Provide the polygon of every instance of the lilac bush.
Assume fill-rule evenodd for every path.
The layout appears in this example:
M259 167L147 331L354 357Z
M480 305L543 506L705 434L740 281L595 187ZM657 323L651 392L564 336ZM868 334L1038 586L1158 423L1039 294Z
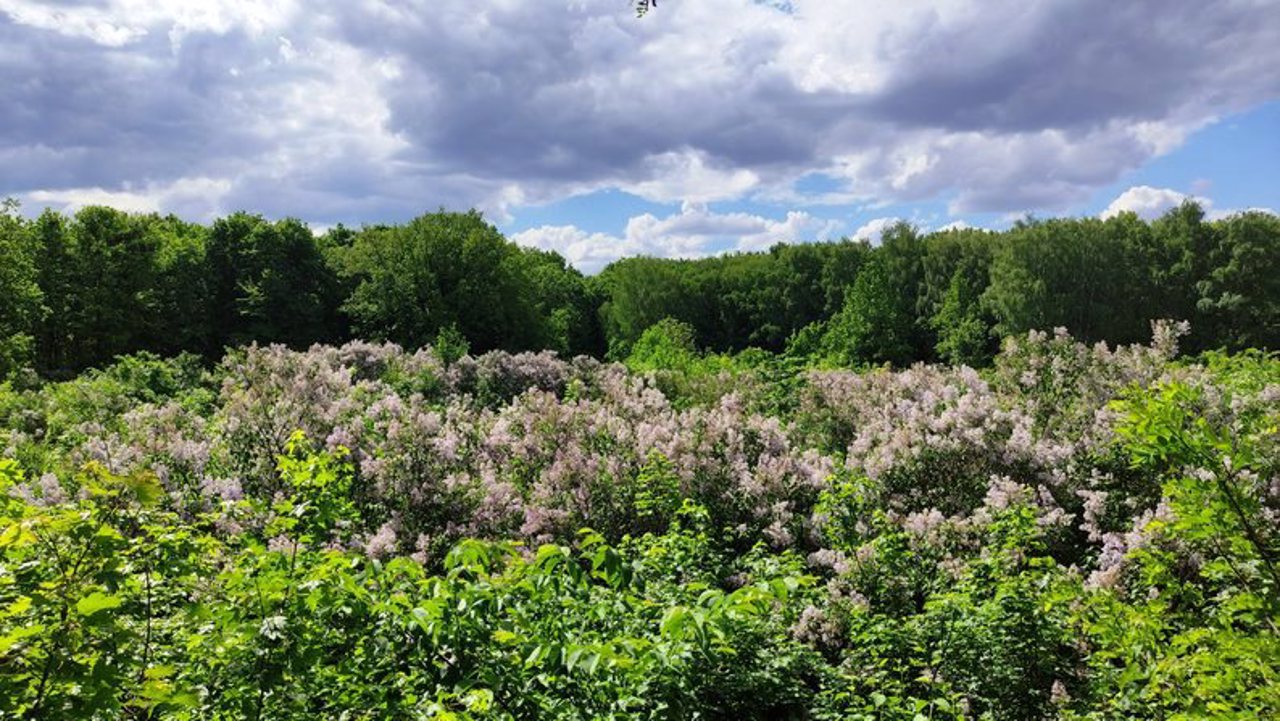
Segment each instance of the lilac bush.
M232 352L213 372L216 391L205 404L163 399L124 407L60 431L68 468L92 460L119 474L147 468L160 478L174 506L196 514L279 491L276 458L295 431L332 450L349 448L357 477L352 491L363 510L359 540L374 556L400 553L434 557L459 537L522 538L535 542L567 538L587 525L614 537L664 529L686 498L702 505L742 543L792 548L839 565L853 548L832 548L822 498L858 478L858 501L846 508L865 529L887 523L914 538L983 524L985 509L1010 494L1036 508L1050 539L1078 550L1068 561L1097 570L1132 546L1122 541L1158 507L1159 485L1116 453L1111 402L1129 388L1175 379L1197 385L1228 414L1277 391L1225 394L1199 366L1171 364L1182 326L1158 323L1152 345L1114 349L1077 343L1064 334L1033 333L1008 343L991 371L922 365L899 371L806 371L789 411L766 415L755 395L766 381L762 370L723 371L691 397L671 397L671 380L584 358L564 360L551 353L489 353L445 363L428 348L410 353L392 344L354 343L296 351L280 346L252 346ZM10 456L46 447L51 440L14 427L9 432ZM57 394L37 394L42 417L58 417Z
M1084 718L1106 699L1145 698L1186 682L1221 656L1247 670L1201 680L1239 695L1269 671L1248 651L1278 605L1273 574L1280 510L1280 363L1265 355L1174 357L1182 326L1160 323L1149 346L1082 345L1063 333L1034 333L1008 342L990 370L922 365L896 371L804 370L771 365L768 359L689 374L529 352L443 359L429 348L408 352L392 344L356 343L298 351L275 345L234 350L214 369L175 377L111 369L73 382L0 393L3 454L19 459L30 472L9 475L7 496L29 513L95 503L94 478L132 479L164 513L226 545L290 559L301 540L344 564L409 565L427 574L482 539L536 567L560 544L613 542L639 553L629 565L604 552L573 568L622 579L639 568L670 588L673 616L655 621L667 635L707 599L749 588L764 567L784 581L769 612L788 649L828 665L816 692L829 717L874 716L896 698L915 716L920 701L964 718ZM1115 667L1156 669L1150 679L1116 674Z

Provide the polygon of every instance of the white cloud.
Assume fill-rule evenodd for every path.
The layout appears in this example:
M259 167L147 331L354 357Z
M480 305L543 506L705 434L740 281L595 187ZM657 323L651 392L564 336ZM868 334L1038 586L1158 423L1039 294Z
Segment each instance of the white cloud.
M75 37L81 37L107 47L122 47L146 35L147 31L145 27L129 24L98 8L62 8L43 3L30 2L26 0L0 0L0 11L9 17L15 23Z
M220 203L231 188L231 181L211 178L184 178L164 185L150 184L140 189L109 190L96 187L30 191L19 198L25 205L54 208L64 212L73 212L90 205L104 205L128 212L178 212L190 218L208 219L227 210Z
M1276 210L1266 207L1228 208L1216 208L1213 200L1207 196L1186 194L1169 188L1157 188L1143 185L1131 187L1119 195L1099 216L1104 219L1116 216L1120 213L1130 211L1135 213L1144 220L1153 220L1188 200L1196 202L1205 212L1205 218L1210 221L1222 220L1241 213L1258 212L1277 215Z
M522 245L555 251L567 259L571 264L584 272L595 273L609 263L622 257L643 253L643 247L623 238L604 233L589 233L571 225L559 226L543 226L526 230L512 236L512 240Z
M1145 220L1151 220L1180 205L1185 201L1190 200L1197 202L1207 210L1212 207L1212 203L1208 198L1196 197L1168 188L1156 188L1144 185L1132 187L1123 192L1100 213L1102 219L1113 217L1123 212L1133 212Z
M1211 221L1222 220L1243 213L1263 213L1275 216L1280 216L1280 213L1273 209L1268 207L1250 207L1241 209L1231 209L1211 210L1206 213L1206 218Z
M0 195L95 187L114 192L191 177L220 178L232 184L225 201L267 213L300 215L322 222L398 219L441 205L498 211L613 187L661 202L792 198L789 207L951 198L951 213L1064 210L1146 162L1179 146L1191 132L1217 118L1280 97L1280 16L1266 0L1208 3L1191 0L1011 0L872 3L849 0L791 0L786 13L756 0L702 0L674 3L638 22L622 0L577 0L559 5L513 0L413 2L314 0L68 0L58 3L0 0L0 82L8 91L0 112L0 159L23 172L0 177ZM815 194L795 192L795 180L817 173L840 181Z
M668 258L699 258L726 252L763 250L777 243L832 239L840 231L838 222L813 217L807 213L792 211L782 221L745 213L714 213L704 205L686 203L678 213L662 218L649 214L631 217L621 237L603 233L589 233L571 225L537 227L512 235L516 243L560 252L574 266L585 272L596 272L609 263L622 257L644 255Z
M880 217L869 221L857 229L852 236L856 239L865 240L875 245L879 244L885 231L894 226L901 219L894 217Z
M81 37L108 47L120 47L139 41L155 29L164 29L175 49L188 34L202 32L222 34L239 29L258 35L285 27L299 9L297 0L183 0L179 2L166 2L158 0L111 0L90 4L72 2L50 8L50 3L27 0L0 0L0 11L19 24L74 37Z
M708 202L741 197L758 184L759 178L754 172L744 169L721 169L709 167L706 153L690 150L664 153L645 160L648 179L638 182L621 184L621 189L655 202Z

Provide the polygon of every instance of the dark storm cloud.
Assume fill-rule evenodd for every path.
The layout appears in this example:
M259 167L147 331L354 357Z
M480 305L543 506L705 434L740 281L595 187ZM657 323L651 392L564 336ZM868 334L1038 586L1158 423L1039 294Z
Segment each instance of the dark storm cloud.
M1058 208L1178 144L1184 134L1218 114L1240 110L1280 95L1280 15L1271 3L1067 0L915 3L793 2L786 13L744 0L687 0L637 22L619 0L582 0L561 5L523 1L337 2L282 3L211 0L174 4L116 0L49 7L26 0L0 0L0 77L7 99L0 107L0 193L74 199L85 189L151 194L163 206L173 185L192 179L208 180L207 212L240 207L323 222L401 218L439 205L502 208L615 186L662 200L680 199L697 182L699 200L736 197L785 185L806 173L823 172L844 181L848 194L885 201L951 196L958 210Z
M957 26L927 28L917 39L912 51L897 59L890 87L867 103L867 108L886 121L960 130L1032 131L1044 128L1078 129L1096 126L1118 118L1159 119L1177 113L1190 103L1231 107L1280 93L1280 74L1264 70L1262 58L1276 59L1280 33L1275 3L1251 2L1171 2L1167 0L1075 0L1063 3L1028 3L1005 7L985 17Z
M0 44L7 48L0 61L0 82L6 89L6 102L0 105L0 153L23 161L0 177L0 193L12 193L35 188L95 186L113 187L125 183L165 182L193 174L216 174L237 170L235 159L253 156L270 148L267 140L250 131L252 121L269 108L269 103L248 107L233 100L245 86L255 95L265 83L258 77L233 78L223 59L251 57L257 50L241 34L191 38L174 54L163 36L146 38L125 48L104 47L88 39L25 28L6 22L0 25Z

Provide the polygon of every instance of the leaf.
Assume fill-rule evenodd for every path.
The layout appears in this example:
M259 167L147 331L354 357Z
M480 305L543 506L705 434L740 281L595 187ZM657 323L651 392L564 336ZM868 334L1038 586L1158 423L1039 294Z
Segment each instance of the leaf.
M166 679L172 677L176 672L176 667L168 665L152 666L144 671L144 677L148 679Z
M569 651L565 654L565 665L568 670L573 671L577 665L579 660L586 651L586 647L578 646L571 646Z
M582 668L589 674L594 674L601 660L601 654L597 652L591 652L585 656L582 662Z
M688 621L689 615L689 611L685 608L681 606L677 606L670 609L665 613L660 625L661 632L664 636L673 637L678 637Z
M154 473L146 472L140 472L126 477L125 483L135 494L143 506L152 506L159 502L164 496L164 489L158 478Z
M99 592L95 592L77 601L76 607L77 612L84 616L89 616L104 610L108 610L116 608L122 605L123 601L120 597Z
M530 652L524 661L524 665L527 669L538 664L545 658L549 656L551 652L551 648L545 645L538 645Z
M434 636L436 631L435 626L439 616L438 604L431 604L431 610L421 607L417 607L413 608L410 615L420 628L428 634Z
M45 630L45 626L41 624L33 624L16 628L4 636L0 636L0 656L8 652L8 650L24 639L30 637L37 636Z
M1 617L7 617L19 615L27 611L32 606L32 600L30 596L23 596L19 597L8 606L3 613Z

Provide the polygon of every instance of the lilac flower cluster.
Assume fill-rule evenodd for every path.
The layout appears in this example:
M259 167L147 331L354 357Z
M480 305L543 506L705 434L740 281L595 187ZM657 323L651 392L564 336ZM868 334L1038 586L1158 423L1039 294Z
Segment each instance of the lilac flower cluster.
M829 567L847 567L854 548L833 546L819 499L842 479L863 478L860 526L871 529L873 511L917 544L965 547L992 513L1014 504L1031 504L1050 539L1073 534L1094 550L1066 559L1105 572L1134 545L1131 536L1160 503L1159 484L1132 471L1116 454L1111 401L1126 388L1176 377L1206 388L1206 413L1251 413L1280 393L1271 387L1249 394L1226 394L1202 371L1169 363L1183 327L1161 323L1150 346L1113 349L1076 343L1067 335L1035 333L1009 342L990 372L922 365L895 372L808 371L791 411L780 417L757 411L750 394L766 382L752 371L740 370L741 383L717 382L715 394L692 404L669 397L662 378L585 358L564 360L551 353L492 353L445 363L428 348L410 353L392 344L359 343L294 351L277 345L232 351L217 370L216 395L207 407L175 401L139 405L112 419L77 426L71 462L95 460L120 473L147 467L161 478L174 506L193 513L230 509L246 497L270 498L280 490L275 458L296 429L324 447L350 449L363 525L355 538L371 555L416 554L429 559L460 537L563 539L588 525L613 537L664 529L686 498L695 501L741 541L801 550ZM10 445L36 444L37 440L14 433ZM35 489L32 497L58 498L57 492Z

